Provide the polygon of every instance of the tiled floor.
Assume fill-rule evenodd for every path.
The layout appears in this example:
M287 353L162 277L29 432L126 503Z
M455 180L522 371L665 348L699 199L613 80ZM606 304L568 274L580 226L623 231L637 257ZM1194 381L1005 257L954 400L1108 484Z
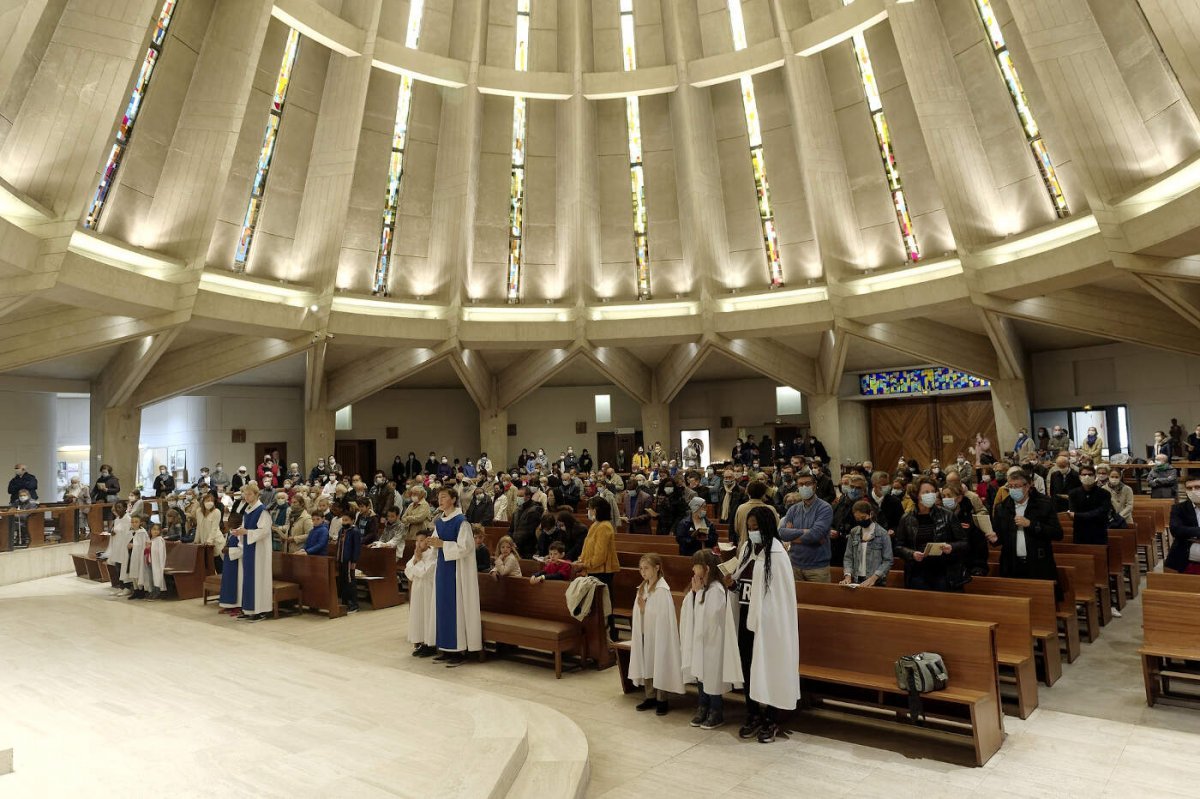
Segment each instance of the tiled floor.
M591 757L590 797L672 797L690 793L743 797L796 795L801 789L859 796L1117 796L1194 797L1199 793L1191 764L1200 748L1200 711L1145 705L1136 649L1140 638L1140 603L1132 602L1051 689L1040 689L1041 707L1027 721L1005 717L1008 737L1002 750L982 769L925 757L931 748L904 734L871 732L855 725L811 717L771 746L736 739L741 703L729 702L730 726L710 733L689 727L690 700L679 700L668 717L634 712L635 698L621 695L615 670L570 672L558 681L545 666L496 659L452 670L407 655L407 606L330 621L310 615L249 625L228 620L197 601L147 603L105 600L106 588L71 577L58 577L0 589L0 674L17 696L4 707L15 712L17 731L54 747L43 763L81 763L95 744L134 754L142 765L162 757L179 776L144 795L218 795L199 786L221 786L227 795L360 796L432 786L422 782L449 755L496 758L495 743L446 748L446 737L474 729L481 715L497 712L482 695L462 695L457 704L442 702L462 685L511 699L542 702L570 716L587 735ZM143 795L137 787L90 780L89 795ZM248 698L260 711L231 718L222 712L232 701ZM19 734L16 774L0 778L0 796L28 758L42 757L22 749ZM82 776L66 770L54 776L73 788ZM170 696L166 708L155 704L156 690ZM169 684L184 684L189 691L167 690ZM95 716L112 720L92 729Z

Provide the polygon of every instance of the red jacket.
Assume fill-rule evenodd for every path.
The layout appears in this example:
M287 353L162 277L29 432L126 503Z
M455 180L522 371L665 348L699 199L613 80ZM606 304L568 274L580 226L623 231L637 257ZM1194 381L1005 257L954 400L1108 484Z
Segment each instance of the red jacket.
M571 562L564 559L556 561L546 561L543 565L540 575L549 580L564 580L568 581L571 579L572 567Z

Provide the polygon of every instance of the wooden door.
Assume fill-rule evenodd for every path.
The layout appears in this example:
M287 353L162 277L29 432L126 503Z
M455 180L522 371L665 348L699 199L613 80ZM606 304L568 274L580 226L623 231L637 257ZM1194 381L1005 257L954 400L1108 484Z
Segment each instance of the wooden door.
M257 442L254 444L255 454L255 464L251 467L251 471L255 470L258 464L261 464L265 455L277 452L278 456L276 463L280 468L281 474L287 471L289 463L287 459L287 442Z
M359 474L364 481L370 484L372 476L376 468L376 459L375 455L376 443L375 439L362 439L358 440L338 439L335 443L335 458L346 475Z
M592 454L594 463L593 468L598 469L601 463L607 462L616 467L616 458L618 447L617 441L618 435L612 432L599 432L597 435L597 445L596 452Z
M871 449L873 463L893 473L900 457L915 458L922 468L927 467L935 452L934 448L936 419L932 400L891 400L871 402Z
M985 395L938 397L934 400L937 411L938 445L935 449L944 465L954 462L960 452L971 462L976 462L976 457L969 453L968 448L973 447L977 433L982 433L992 443L992 452L997 455L1002 449L1002 443L997 441L994 412L991 399Z

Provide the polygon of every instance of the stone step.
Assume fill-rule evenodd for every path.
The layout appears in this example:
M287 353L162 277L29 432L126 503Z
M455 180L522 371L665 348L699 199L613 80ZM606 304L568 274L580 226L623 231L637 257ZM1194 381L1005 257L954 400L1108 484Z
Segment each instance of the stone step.
M581 799L586 791L589 775L589 751L587 739L580 728L565 715L549 707L531 702L522 704L521 708L527 718L528 738L528 752L522 768L506 794L510 799Z

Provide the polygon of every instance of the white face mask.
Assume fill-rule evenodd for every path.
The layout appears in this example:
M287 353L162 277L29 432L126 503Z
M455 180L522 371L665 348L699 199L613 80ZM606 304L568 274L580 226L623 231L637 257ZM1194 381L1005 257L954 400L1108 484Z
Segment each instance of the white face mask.
M943 507L949 510L953 510L956 506L956 503L954 499L949 497L942 498L942 503Z
M928 508L932 508L937 504L938 496L936 493L930 492L920 494L920 500L922 505Z
M810 500L814 494L813 486L805 485L797 487L797 493L801 500L804 501Z
M664 487L664 493L667 495L671 495L674 491L674 487L672 486L668 486Z
M748 531L748 535L751 542L756 545L762 545L762 535L761 531L757 530Z
M1185 493L1187 493L1188 499L1194 504L1200 504L1200 490L1189 490Z
M1096 481L1095 476L1089 475L1081 476L1081 481L1082 485L1087 486L1091 486L1095 485Z

